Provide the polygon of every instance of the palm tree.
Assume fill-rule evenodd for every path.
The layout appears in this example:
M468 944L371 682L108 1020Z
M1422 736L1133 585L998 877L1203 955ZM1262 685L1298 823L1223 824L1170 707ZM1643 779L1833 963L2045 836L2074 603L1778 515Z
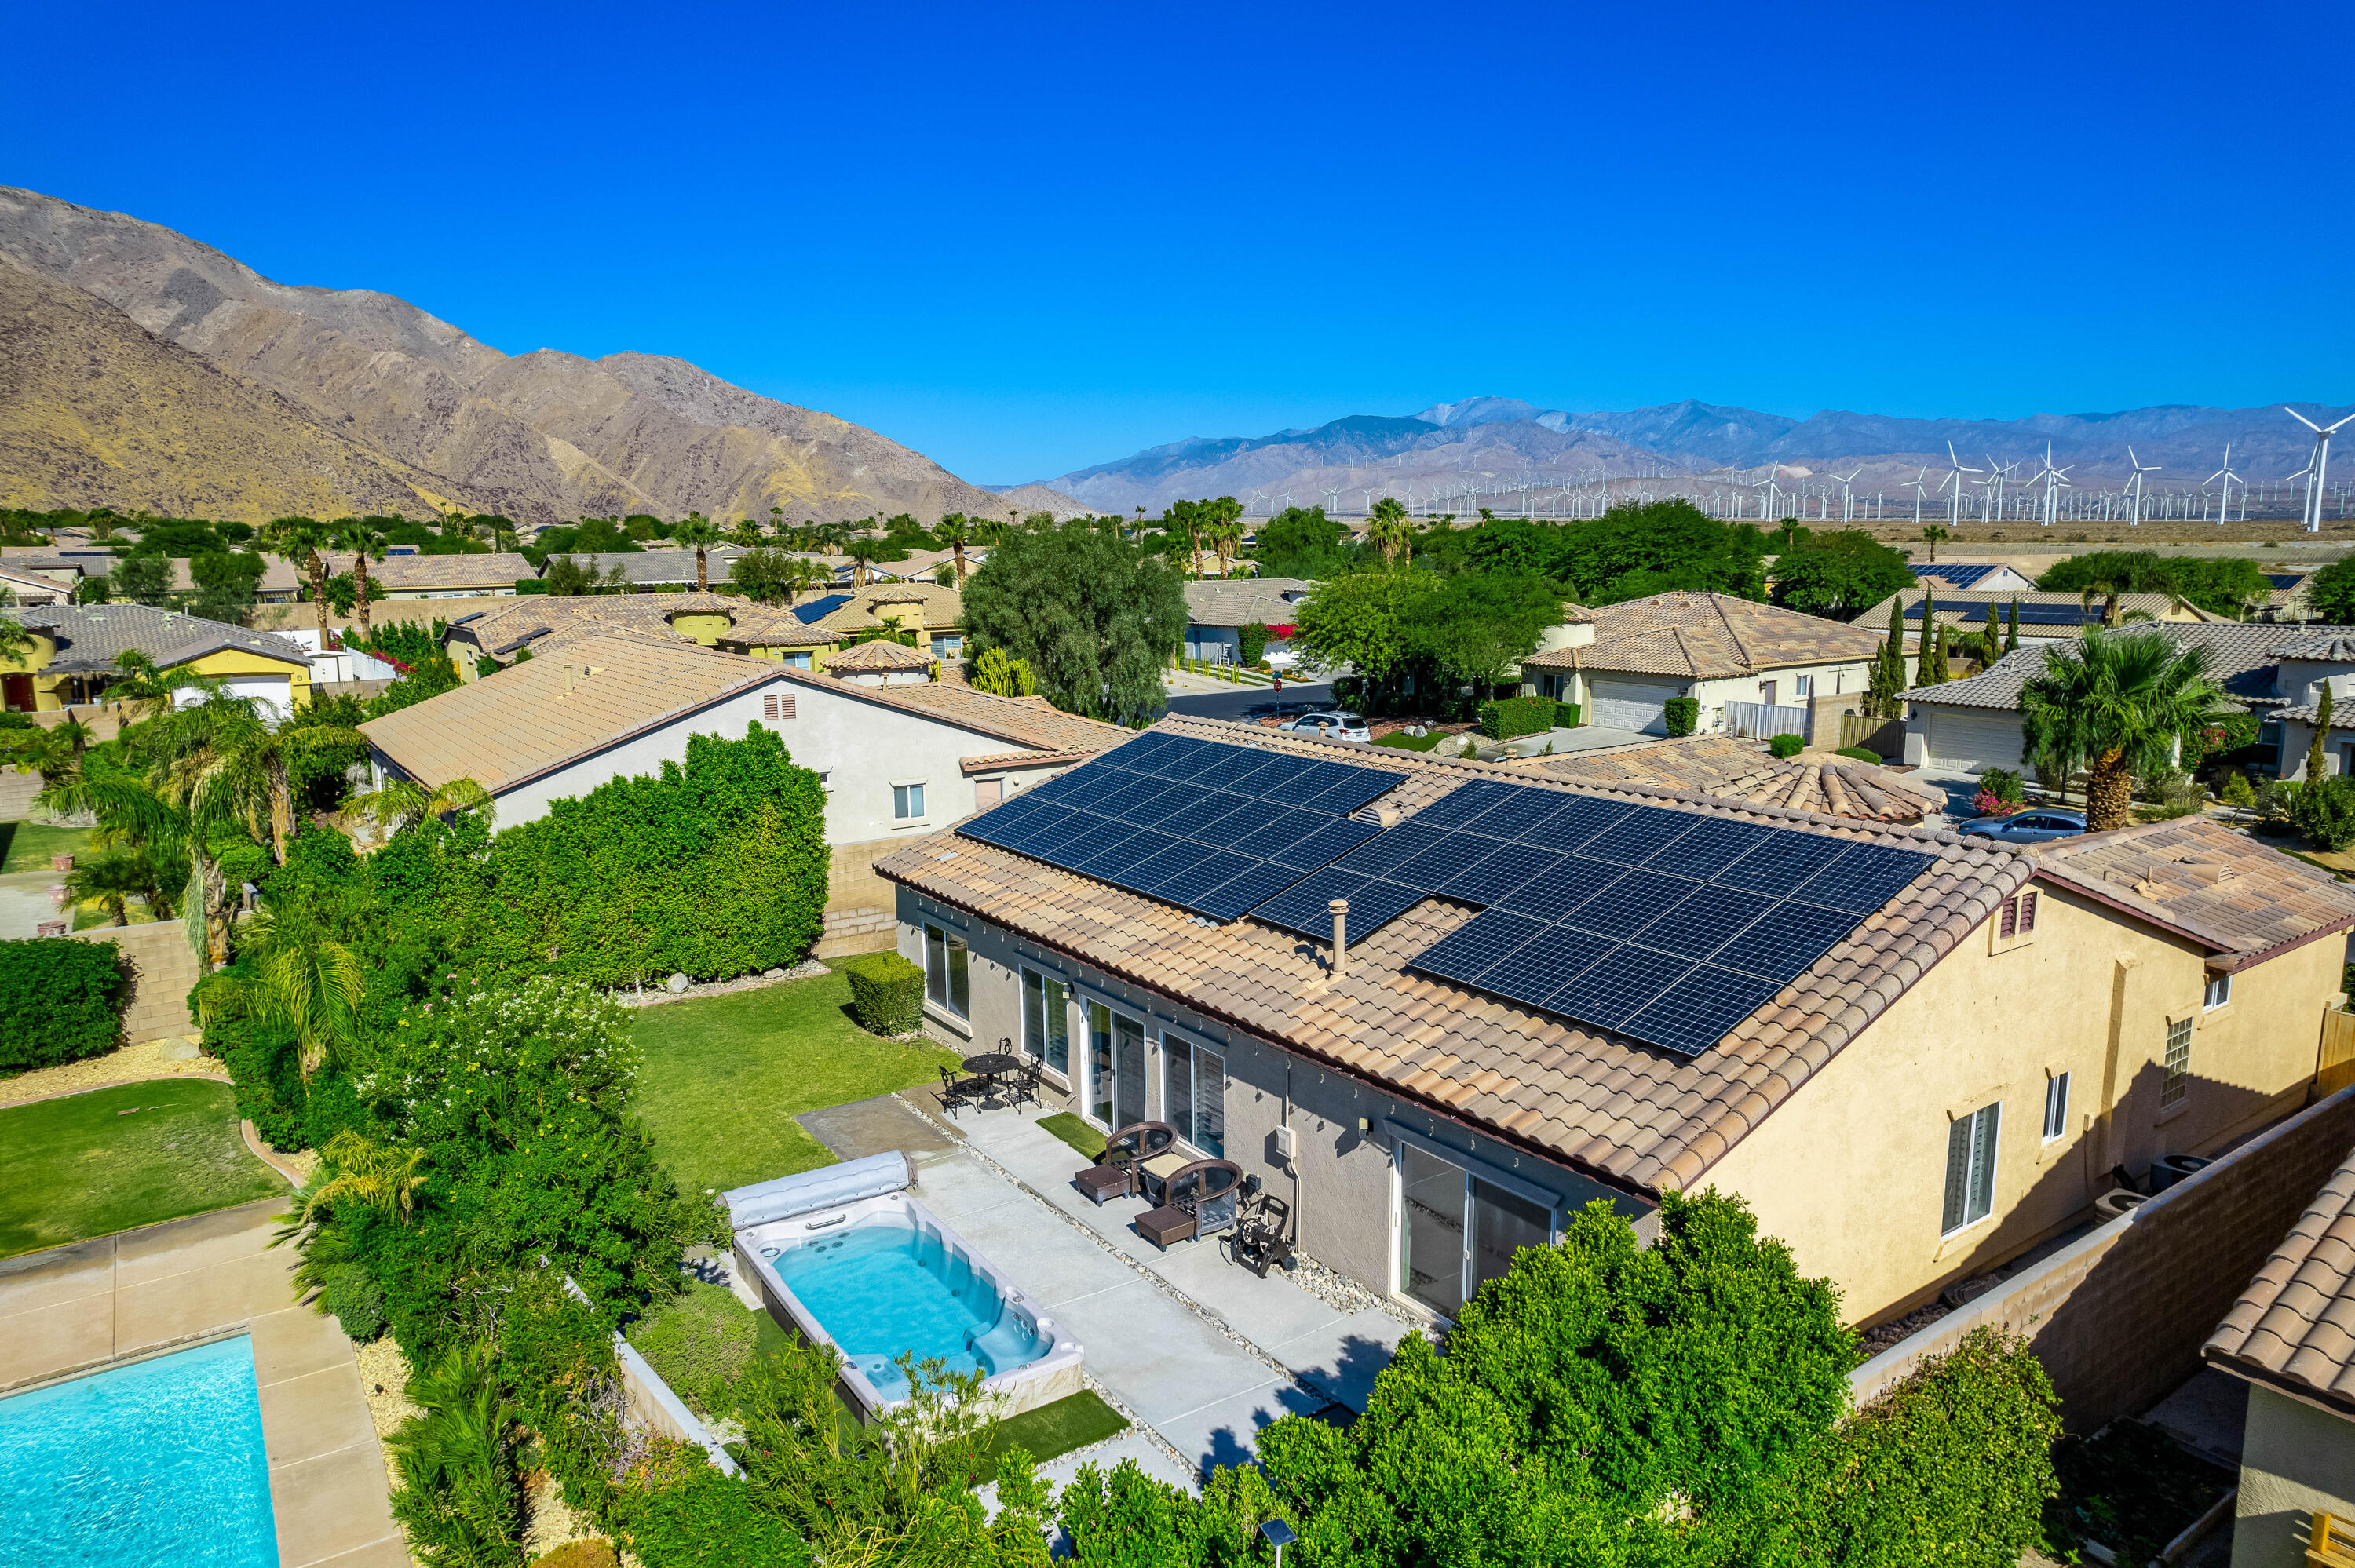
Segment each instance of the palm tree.
M463 811L480 811L487 829L496 820L496 800L476 781L461 776L431 789L414 780L392 779L378 790L352 798L341 814L346 822L365 821L373 824L380 837L386 838L432 818L442 818Z
M368 568L369 562L384 560L387 548L386 536L364 519L347 518L337 521L335 531L336 546L352 552L356 620L363 645L373 641L369 604Z
M951 550L954 556L955 582L961 591L966 575L965 550L975 538L971 521L960 512L944 515L933 532L942 546Z
M72 780L80 767L81 750L61 726L11 732L6 756L19 774L38 774L42 780L42 794L49 796ZM85 735L89 733L85 726L74 726Z
M852 525L847 521L838 521L815 525L814 534L818 549L829 558L841 553L854 534Z
M306 1082L324 1062L339 1061L357 1033L357 1010L365 983L359 961L346 947L307 927L298 929L266 912L253 916L240 947L260 956L260 972L252 981L218 978L197 992L200 1020L208 1024L215 1016L241 1011L291 1027L296 1036L301 1071Z
M522 1434L519 1413L505 1395L491 1340L458 1345L411 1374L406 1396L422 1409L386 1439L402 1485L393 1497L393 1511L408 1524L408 1510L453 1510L463 1519L464 1534L506 1549L466 1559L485 1563L523 1561L512 1543L519 1538L523 1506L512 1453Z
M1369 521L1368 542L1381 553L1387 567L1395 567L1402 555L1410 563L1412 556L1412 529L1405 508L1398 500L1385 496L1374 503Z
M1920 535L1929 545L1929 564L1935 564L1937 544L1950 536L1949 530L1941 525L1932 524L1924 526Z
M419 1171L428 1157L425 1149L402 1150L373 1142L359 1133L347 1129L335 1134L319 1150L322 1162L314 1179L295 1194L295 1210L286 1217L294 1227L316 1223L341 1202L354 1202L398 1223L405 1223L413 1212L416 1191L427 1181Z
M2158 630L2126 633L2089 626L2077 651L2049 648L2045 671L2029 679L2021 693L2023 741L2030 755L2051 758L2063 777L2080 766L2088 766L2087 814L2089 831L2101 832L2125 825L2129 811L2133 776L2173 765L2183 737L2218 721L2225 711L2225 697L2206 673L2208 652L2199 646L2179 646Z
M329 573L325 556L336 543L336 529L309 517L293 516L274 520L262 533L268 546L293 567L307 573L320 630L326 631L331 607L326 588Z
M782 505L773 505L770 509L771 532L781 538L785 535L786 529Z
M282 864L294 825L290 770L293 758L324 749L364 749L367 739L355 729L336 726L272 728L252 701L215 693L203 701L157 716L137 731L137 753L148 762L151 781L161 798L185 808L202 798L208 802L193 815L242 822L257 840L267 839L276 862Z
M1230 563L1240 554L1244 530L1240 521L1218 522L1209 532L1214 554L1219 562L1220 576L1222 581L1230 576Z
M118 851L76 865L66 876L65 884L69 895L77 905L97 903L108 912L116 927L129 925L127 906L130 898L148 896L155 882L154 868L137 854Z
M881 560L885 552L882 542L861 535L851 539L846 547L846 552L854 566L854 587L863 588L867 584L868 568Z
M708 548L720 542L723 536L719 528L697 512L690 512L688 518L673 529L672 539L676 546L694 548L696 556L698 592L709 592Z

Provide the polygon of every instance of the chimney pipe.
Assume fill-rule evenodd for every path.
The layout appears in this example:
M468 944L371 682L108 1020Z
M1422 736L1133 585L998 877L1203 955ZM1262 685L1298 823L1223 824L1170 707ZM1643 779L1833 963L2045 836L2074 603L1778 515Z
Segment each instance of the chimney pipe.
M1347 899L1336 898L1329 901L1328 906L1333 925L1333 937L1332 978L1337 979L1344 977L1347 971L1346 921L1348 906Z
M563 668L563 683L565 694L570 695L574 688L574 674L573 666L568 663Z

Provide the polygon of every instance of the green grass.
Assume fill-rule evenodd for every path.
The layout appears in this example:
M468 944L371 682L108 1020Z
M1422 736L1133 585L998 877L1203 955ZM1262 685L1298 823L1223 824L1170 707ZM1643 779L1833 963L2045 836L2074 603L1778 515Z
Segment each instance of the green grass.
M0 821L0 874L49 870L51 855L86 853L94 830L21 821Z
M830 1164L835 1157L791 1119L799 1113L937 1082L941 1065L955 1066L955 1056L928 1041L890 1041L866 1033L851 1020L847 980L838 973L729 995L655 1005L641 1012L634 1036L645 1057L634 1101L675 1178L687 1192L719 1191Z
M253 1156L241 1140L232 1089L209 1081L164 1080L56 1098L0 1111L0 1257L287 1192L285 1181Z
M1376 740L1374 745L1423 752L1431 751L1443 741L1453 737L1445 733L1433 729L1422 737L1412 736L1403 730L1394 731Z
M1103 1440L1126 1429L1128 1423L1092 1391L1084 1391L1000 1422L992 1434L987 1454L986 1479L996 1479L996 1462L1007 1450L1018 1444L1036 1460L1044 1461Z
M1072 1113L1061 1112L1039 1118L1037 1125L1040 1129L1048 1131L1092 1161L1097 1160L1107 1147L1107 1138L1103 1132Z

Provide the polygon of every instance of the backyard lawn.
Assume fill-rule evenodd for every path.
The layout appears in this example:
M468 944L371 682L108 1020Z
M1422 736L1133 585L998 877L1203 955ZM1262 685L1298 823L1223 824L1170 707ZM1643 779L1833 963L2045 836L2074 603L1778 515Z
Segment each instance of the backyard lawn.
M938 1081L938 1070L957 1059L928 1041L891 1041L866 1033L850 1018L848 980L840 972L723 996L658 1004L639 1012L634 1037L644 1055L634 1106L655 1137L662 1158L685 1190L722 1190L832 1163L834 1157L791 1118L796 1114Z
M0 1111L0 1257L288 1192L285 1181L250 1153L241 1140L232 1089L226 1084L197 1080L162 1080L45 1100Z
M86 853L93 829L59 826L17 821L0 821L0 874L49 870L51 855Z

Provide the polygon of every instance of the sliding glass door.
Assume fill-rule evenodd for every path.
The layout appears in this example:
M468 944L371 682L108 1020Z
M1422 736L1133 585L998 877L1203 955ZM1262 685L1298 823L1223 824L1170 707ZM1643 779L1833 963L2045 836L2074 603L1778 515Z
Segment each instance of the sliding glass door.
M1146 1072L1145 1033L1142 1022L1097 1001L1087 1002L1088 1035L1088 1104L1091 1117L1107 1128L1114 1131L1144 1119Z
M1461 1166L1414 1144L1399 1144L1401 1209L1399 1219L1400 1292L1452 1319L1482 1285L1507 1273L1517 1249L1550 1244L1551 1209L1477 1177Z

